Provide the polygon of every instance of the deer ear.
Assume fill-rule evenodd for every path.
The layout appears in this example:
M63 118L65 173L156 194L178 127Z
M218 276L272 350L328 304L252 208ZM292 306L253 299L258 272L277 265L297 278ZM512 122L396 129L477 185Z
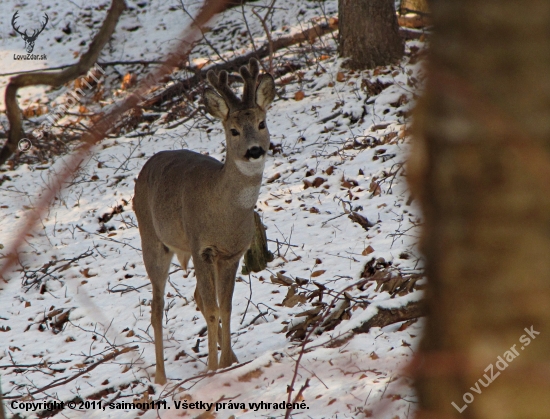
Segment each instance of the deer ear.
M206 88L204 95L204 99L207 112L216 118L223 120L227 119L229 112L229 108L226 103L224 99L212 89Z
M264 110L266 110L275 97L275 85L273 77L269 74L265 73L260 77L260 81L258 86L256 90L256 102L258 106Z

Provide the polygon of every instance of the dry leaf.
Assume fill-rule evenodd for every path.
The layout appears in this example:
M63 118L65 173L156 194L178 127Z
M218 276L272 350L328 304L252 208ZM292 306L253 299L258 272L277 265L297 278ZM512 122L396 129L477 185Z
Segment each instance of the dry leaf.
M374 252L374 248L373 247L369 245L369 246L362 251L362 255L364 256L368 256L367 255Z
M342 82L346 80L345 74L342 72L338 72L336 76L336 80L339 82Z
M305 93L301 90L295 93L294 98L296 101L300 101L305 98Z
M311 276L312 278L320 276L326 272L326 270L318 270L313 272L312 272Z
M97 274L90 274L90 268L86 268L82 270L81 269L80 273L87 278L91 278L92 277L97 276Z
M282 303L284 306L289 307L293 307L299 303L304 303L308 300L307 299L305 295L296 294L296 288L297 287L293 286L288 289L288 290L287 294L284 299Z
M314 187L318 187L323 184L326 180L320 177L317 177L313 180L312 185Z
M292 279L284 275L280 272L277 272L276 276L272 275L271 276L270 278L272 283L280 284L286 286L290 286L295 283Z
M263 373L262 368L258 368L256 369L248 372L243 375L239 376L238 379L239 382L249 382L253 379L255 378L259 378Z
M268 179L267 180L266 182L268 183L272 183L273 182L281 177L281 174L278 172L276 173Z
M134 86L137 80L137 76L136 75L131 73L127 73L123 78L121 85L121 89L125 90L129 88Z
M380 186L377 182L373 180L370 184L369 187L369 192L370 192L375 196L381 195L381 190Z

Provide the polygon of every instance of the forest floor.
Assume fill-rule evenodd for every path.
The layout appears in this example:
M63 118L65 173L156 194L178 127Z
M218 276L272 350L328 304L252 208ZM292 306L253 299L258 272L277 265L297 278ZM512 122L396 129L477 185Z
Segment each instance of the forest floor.
M399 64L365 71L347 71L336 53L336 31L308 43L297 44L275 52L272 58L278 94L267 115L272 144L256 209L263 219L274 259L263 272L237 276L232 319L232 344L241 364L215 374L205 374L207 352L205 322L194 301L195 278L193 265L186 274L174 260L166 295L164 343L168 383L164 387L154 384L155 357L150 318L151 288L142 260L140 237L131 205L135 179L148 158L160 150L187 148L222 160L225 152L223 127L204 112L201 100L202 83L127 115L116 131L95 148L71 182L66 186L20 253L16 271L0 280L0 375L6 409L12 417L100 418L171 417L232 418L284 417L289 396L300 404L291 413L295 418L413 418L416 397L404 367L411 361L419 341L423 320L403 322L358 333L357 329L380 310L398 308L421 299L425 281L417 245L421 216L407 187L405 161L410 148L410 114L423 80L424 41L408 40L405 56ZM198 7L197 2L131 0L99 62L106 73L80 103L69 105L75 82L53 90L39 85L19 92L27 131L45 121L49 112L66 103L68 110L52 129L54 136L35 142L0 171L0 259L26 218L90 123L126 93L166 54ZM32 9L15 0L5 0L0 6L0 74L69 65L79 56L103 20L109 1L93 7L83 0L45 0ZM266 26L273 39L302 31L337 16L337 0L305 1L266 2L262 0L223 12L190 56L188 67L201 68L242 55L264 44L268 39L260 18L269 12ZM23 53L23 41L13 33L9 21L14 10L20 10L21 25L34 25L48 12L48 27L37 39L34 54L47 53L48 61L17 61L12 55ZM150 97L192 76L189 68L176 70ZM135 410L116 403L165 401L158 410ZM52 410L35 404L35 411L25 411L25 403L64 401L64 405ZM0 131L7 132L6 115L0 114ZM0 76L0 87L4 90L10 76Z

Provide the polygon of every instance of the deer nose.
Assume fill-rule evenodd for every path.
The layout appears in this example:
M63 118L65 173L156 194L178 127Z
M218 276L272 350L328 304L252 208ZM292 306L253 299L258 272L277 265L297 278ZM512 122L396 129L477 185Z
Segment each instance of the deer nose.
M250 158L254 159L258 159L259 158L265 154L265 150L261 147L257 146L253 146L247 150L246 155L245 153L245 158L250 159Z

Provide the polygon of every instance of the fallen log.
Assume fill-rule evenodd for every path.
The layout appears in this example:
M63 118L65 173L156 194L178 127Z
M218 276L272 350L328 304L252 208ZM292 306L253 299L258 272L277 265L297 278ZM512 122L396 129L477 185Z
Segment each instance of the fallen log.
M415 319L426 315L426 309L423 301L413 301L402 307L396 308L379 308L378 313L368 320L361 324L362 325L353 329L354 333L366 333L373 327L384 327L395 323Z
M236 71L243 65L247 65L251 58L255 58L260 60L269 56L270 46L268 42L255 51L251 51L245 54L225 62L202 68L191 68L196 73L187 79L176 82L161 92L155 95L143 103L143 107L149 107L157 105L173 97L178 96L185 90L193 87L206 78L206 73L210 70L217 72L224 70L229 72ZM312 43L318 38L338 29L338 20L335 18L331 18L328 23L319 24L296 34L282 37L275 40L272 43L273 52L303 42L307 42Z
M229 72L236 71L243 65L247 65L251 58L255 58L259 60L269 57L270 51L270 43L266 43L259 48L225 62L206 67L196 67L189 69L196 74L190 77L175 83L150 98L143 103L143 107L147 108L158 105L169 99L180 95L186 90L197 86L200 82L206 78L206 73L210 70L217 72L224 70ZM271 46L273 52L304 42L312 43L318 38L335 31L338 30L338 19L334 17L329 19L327 23L321 23L301 32L291 35L282 37L274 40ZM424 32L405 28L400 28L400 34L405 40L418 39L424 35ZM288 73L289 69L281 70L281 74L272 74L276 78Z

